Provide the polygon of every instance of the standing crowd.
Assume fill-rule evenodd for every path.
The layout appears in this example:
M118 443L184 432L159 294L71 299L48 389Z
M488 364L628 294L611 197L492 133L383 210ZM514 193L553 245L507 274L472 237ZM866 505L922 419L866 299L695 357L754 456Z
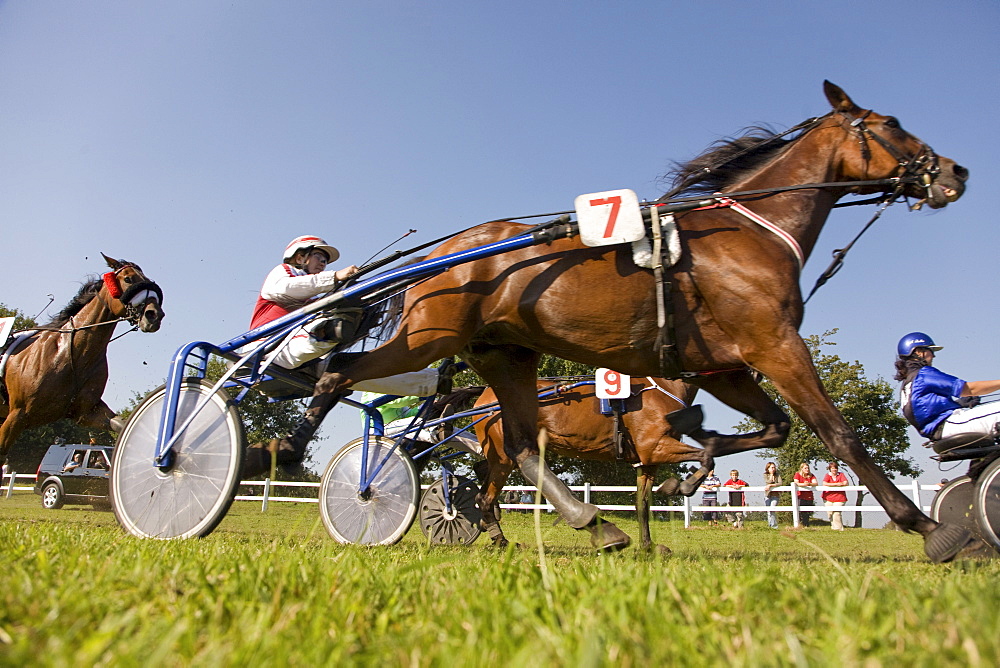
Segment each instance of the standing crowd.
M728 492L727 507L734 509L721 513L734 528L742 528L748 512L735 509L746 505L746 493L742 490L750 484L740 478L740 471L732 469L728 480L723 483L712 470L701 484L703 506L719 507L719 490ZM821 483L812 472L807 462L803 462L793 476L795 484L801 526L810 526L813 514L812 508L815 504L815 487L820 486L827 488L845 487L850 484L845 474L839 470L837 462L830 462ZM837 489L824 489L821 494L832 530L844 531L842 512L836 509L845 505L847 501L847 492ZM776 489L784 486L784 482L774 462L767 462L763 476L765 504L769 508L779 505L781 493ZM705 510L702 518L712 526L719 525L719 510ZM777 512L767 510L767 523L770 528L778 528Z

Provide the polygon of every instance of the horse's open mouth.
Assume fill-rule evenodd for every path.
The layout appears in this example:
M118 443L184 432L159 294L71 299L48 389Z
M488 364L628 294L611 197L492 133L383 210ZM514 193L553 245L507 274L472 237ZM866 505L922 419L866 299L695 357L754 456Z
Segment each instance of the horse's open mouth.
M956 201L962 196L962 190L936 184L930 186L929 195L925 201L932 209L943 208L948 204Z

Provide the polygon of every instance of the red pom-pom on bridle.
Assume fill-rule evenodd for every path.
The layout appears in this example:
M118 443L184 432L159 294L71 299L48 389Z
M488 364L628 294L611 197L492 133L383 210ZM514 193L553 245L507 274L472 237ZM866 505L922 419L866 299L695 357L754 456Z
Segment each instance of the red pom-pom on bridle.
M116 272L107 272L102 277L105 285L111 297L118 300L122 295L122 291L119 284L116 276Z

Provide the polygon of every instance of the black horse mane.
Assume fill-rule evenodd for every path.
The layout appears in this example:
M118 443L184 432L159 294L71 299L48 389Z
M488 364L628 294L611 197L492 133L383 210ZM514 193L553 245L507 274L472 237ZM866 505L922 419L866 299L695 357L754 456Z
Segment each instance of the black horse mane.
M60 327L64 325L84 307L94 299L99 292L103 284L103 280L100 277L89 281L82 285L77 294L48 324L49 327Z
M670 182L673 188L680 188L674 195L701 195L724 191L744 176L754 171L784 149L797 138L780 139L775 131L765 126L752 126L745 129L739 137L722 139L713 143L700 155L687 162L674 162L674 168L663 177L664 181Z

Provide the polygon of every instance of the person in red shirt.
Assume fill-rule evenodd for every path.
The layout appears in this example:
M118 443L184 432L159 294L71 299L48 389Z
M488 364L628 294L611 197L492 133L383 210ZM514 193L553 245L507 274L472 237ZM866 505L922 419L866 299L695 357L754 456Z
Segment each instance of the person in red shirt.
M721 485L735 491L729 491L729 506L734 507L745 506L745 493L741 490L749 484L739 478L739 471L734 469L730 473L730 479ZM726 514L727 521L731 521L735 528L742 528L745 513L741 510Z
M824 476L823 487L843 487L849 484L845 474L839 471L839 465L835 462L829 462L828 467L828 473ZM846 505L847 497L846 492L841 489L822 491L822 497L827 508ZM836 531L843 531L842 512L828 509L827 513L831 523L831 528Z
M817 478L811 473L808 462L802 462L798 471L794 474L793 479L799 488L796 493L799 506L814 506L814 494L813 489L818 483ZM801 523L803 527L808 527L811 521L812 511L800 512Z

